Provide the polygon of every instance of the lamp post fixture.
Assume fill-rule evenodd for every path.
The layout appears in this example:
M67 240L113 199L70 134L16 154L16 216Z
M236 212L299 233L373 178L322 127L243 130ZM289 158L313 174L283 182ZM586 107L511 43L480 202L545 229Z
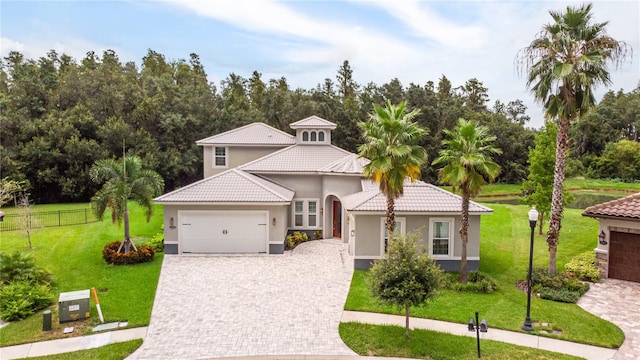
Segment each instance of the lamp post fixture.
M532 265L533 257L534 235L537 220L539 214L534 205L528 213L529 222L531 231L530 238L530 247L529 262L527 282L527 312L525 321L521 328L526 331L533 331L534 329L530 317L531 294L532 282Z

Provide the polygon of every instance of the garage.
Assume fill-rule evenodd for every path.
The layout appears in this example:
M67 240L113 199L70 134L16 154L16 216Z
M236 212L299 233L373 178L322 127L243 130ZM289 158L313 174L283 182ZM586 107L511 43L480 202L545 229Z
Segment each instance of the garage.
M179 211L180 240L182 253L266 253L268 241L267 211Z
M640 282L640 234L618 232L610 231L609 266L608 277L617 279Z

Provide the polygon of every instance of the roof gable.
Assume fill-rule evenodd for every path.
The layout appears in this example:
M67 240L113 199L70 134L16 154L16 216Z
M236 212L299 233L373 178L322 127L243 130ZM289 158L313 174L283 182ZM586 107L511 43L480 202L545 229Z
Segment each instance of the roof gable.
M301 129L305 128L312 129L332 129L330 130L336 129L337 125L334 123L314 115L298 121L291 123L290 126L293 129Z
M640 192L633 194L625 197L589 207L586 208L582 215L590 217L612 217L629 219L640 220Z
M313 173L321 172L322 168L335 162L351 154L347 151L332 145L293 145L238 167L246 172L271 173L298 173L302 172Z
M196 141L197 145L278 145L285 146L295 144L295 137L289 134L263 123L256 122L238 128Z
M294 191L265 179L236 169L232 169L199 181L156 198L153 200L159 203L183 203L187 202L200 203L290 203L294 195Z
M420 181L416 181L412 183L405 183L403 194L399 198L395 200L395 212L412 212L443 213L460 212L462 207L462 198L457 195L433 185ZM378 186L374 187L367 184L364 191L347 196L342 199L346 209L350 211L366 211L385 212L387 207L386 197L380 192ZM469 211L473 214L490 214L494 210L471 201Z

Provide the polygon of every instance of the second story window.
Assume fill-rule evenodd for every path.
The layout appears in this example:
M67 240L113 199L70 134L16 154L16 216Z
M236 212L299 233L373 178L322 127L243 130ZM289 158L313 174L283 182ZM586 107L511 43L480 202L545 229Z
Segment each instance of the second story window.
M306 131L305 130L302 134L302 141L304 142L309 141L309 133Z
M224 147L214 147L214 151L213 164L214 167L227 167L227 149Z

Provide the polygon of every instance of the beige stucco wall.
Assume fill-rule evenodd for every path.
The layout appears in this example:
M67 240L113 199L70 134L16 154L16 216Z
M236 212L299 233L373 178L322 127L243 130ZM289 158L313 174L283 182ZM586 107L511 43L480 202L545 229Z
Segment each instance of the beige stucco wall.
M355 228L354 253L355 258L374 258L381 257L381 219L385 214L375 215L359 215L354 212L355 225L351 225ZM422 244L429 249L429 227L430 219L441 218L453 219L452 230L454 240L453 247L453 256L447 257L437 257L444 260L450 259L453 260L460 259L461 253L461 240L459 232L460 222L460 215L440 215L436 216L420 215L407 215L400 213L396 213L396 218L405 218L406 222L406 231L408 232L420 229L421 233ZM470 216L469 233L469 241L467 245L467 259L475 259L479 258L480 216L476 215Z
M261 205L225 205L213 206L207 205L203 206L191 205L164 205L164 226L165 244L179 244L179 233L180 228L178 212L184 210L197 210L201 211L214 210L218 211L245 210L251 210L268 211L269 243L277 243L282 244L285 238L287 229L287 217L286 206L279 205L275 206ZM170 219L173 218L175 228L170 228ZM178 245L178 251L182 254L182 248ZM275 226L273 222L274 217L276 220Z
M273 146L269 147L263 146L226 146L228 154L227 155L228 162L227 167L213 167L213 150L214 146L208 145L203 147L203 162L204 178L214 175L227 170L244 164L257 159L286 147L287 146Z

